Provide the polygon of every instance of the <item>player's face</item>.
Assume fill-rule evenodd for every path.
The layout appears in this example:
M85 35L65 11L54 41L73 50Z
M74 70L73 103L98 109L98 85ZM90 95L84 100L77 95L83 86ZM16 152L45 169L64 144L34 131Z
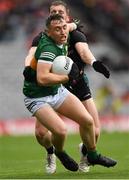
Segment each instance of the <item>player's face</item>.
M66 22L63 18L60 20L55 20L51 21L50 28L49 26L48 32L48 36L50 36L55 42L55 43L59 45L64 44L67 42L69 32L68 27Z
M50 15L58 14L62 16L66 21L67 23L69 20L69 18L68 13L66 9L63 5L56 5L58 6L52 5L50 8Z

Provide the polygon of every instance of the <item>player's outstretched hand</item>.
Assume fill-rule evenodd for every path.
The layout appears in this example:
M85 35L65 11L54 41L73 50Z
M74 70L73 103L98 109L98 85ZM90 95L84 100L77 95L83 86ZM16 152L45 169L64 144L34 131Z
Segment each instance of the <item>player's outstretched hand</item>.
M107 67L100 61L94 61L92 67L93 65L94 70L101 73L107 78L111 77L110 76L110 73Z

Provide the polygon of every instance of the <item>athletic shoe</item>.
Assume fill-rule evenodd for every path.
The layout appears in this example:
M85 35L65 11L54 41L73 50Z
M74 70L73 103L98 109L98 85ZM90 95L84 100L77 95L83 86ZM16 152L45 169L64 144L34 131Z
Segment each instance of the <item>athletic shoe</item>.
M55 149L55 153L56 155L64 166L65 168L71 171L77 171L79 167L78 168L78 164L64 151L60 152L57 152Z
M79 150L81 158L79 164L79 171L84 172L89 172L90 167L87 159L87 155L84 156L82 152L82 149L83 143L80 143L79 146Z
M107 167L112 167L116 165L117 163L117 161L107 157L103 156L100 154L99 154L96 159L92 159L92 157L87 156L88 162L92 165L97 165L95 164L101 165Z
M55 173L56 169L56 158L55 154L47 154L47 158L46 169L46 173L51 174Z

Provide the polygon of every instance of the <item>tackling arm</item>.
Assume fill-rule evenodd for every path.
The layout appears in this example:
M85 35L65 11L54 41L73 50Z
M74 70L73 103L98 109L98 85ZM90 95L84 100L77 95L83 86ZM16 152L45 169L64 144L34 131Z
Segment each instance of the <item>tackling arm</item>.
M75 32L76 34L73 33L73 37L75 38L75 47L77 51L80 56L81 60L88 64L89 64L93 67L95 71L102 73L106 78L109 78L110 74L110 73L107 67L100 61L96 60L94 56L90 50L86 41L86 38L84 34L80 32L76 31Z
M31 47L28 53L28 54L25 59L25 67L28 66L32 65L31 64L31 62L34 57L34 55L36 51L37 47Z
M75 47L82 60L83 61L87 64L88 64L92 65L94 61L96 61L95 57L94 56L90 50L88 44L85 42L79 42L75 44Z
M77 29L77 25L73 22L74 23L68 23L69 31L70 32Z
M106 78L109 78L110 77L110 73L108 69L101 61L97 61L90 50L87 43L81 42L77 42L79 43L76 43L75 47L81 58L85 63L89 64L93 67L95 71L102 73Z

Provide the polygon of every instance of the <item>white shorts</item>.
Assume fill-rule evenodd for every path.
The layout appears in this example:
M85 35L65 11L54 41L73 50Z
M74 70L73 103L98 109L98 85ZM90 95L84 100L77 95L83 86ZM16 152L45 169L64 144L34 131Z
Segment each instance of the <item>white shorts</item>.
M55 110L59 108L59 107L64 101L70 92L65 88L62 86L58 89L58 93L56 95L52 95L39 98L30 98L25 96L24 100L26 108L32 113L33 116L35 112L39 109L44 106L49 105L54 109L55 109Z

